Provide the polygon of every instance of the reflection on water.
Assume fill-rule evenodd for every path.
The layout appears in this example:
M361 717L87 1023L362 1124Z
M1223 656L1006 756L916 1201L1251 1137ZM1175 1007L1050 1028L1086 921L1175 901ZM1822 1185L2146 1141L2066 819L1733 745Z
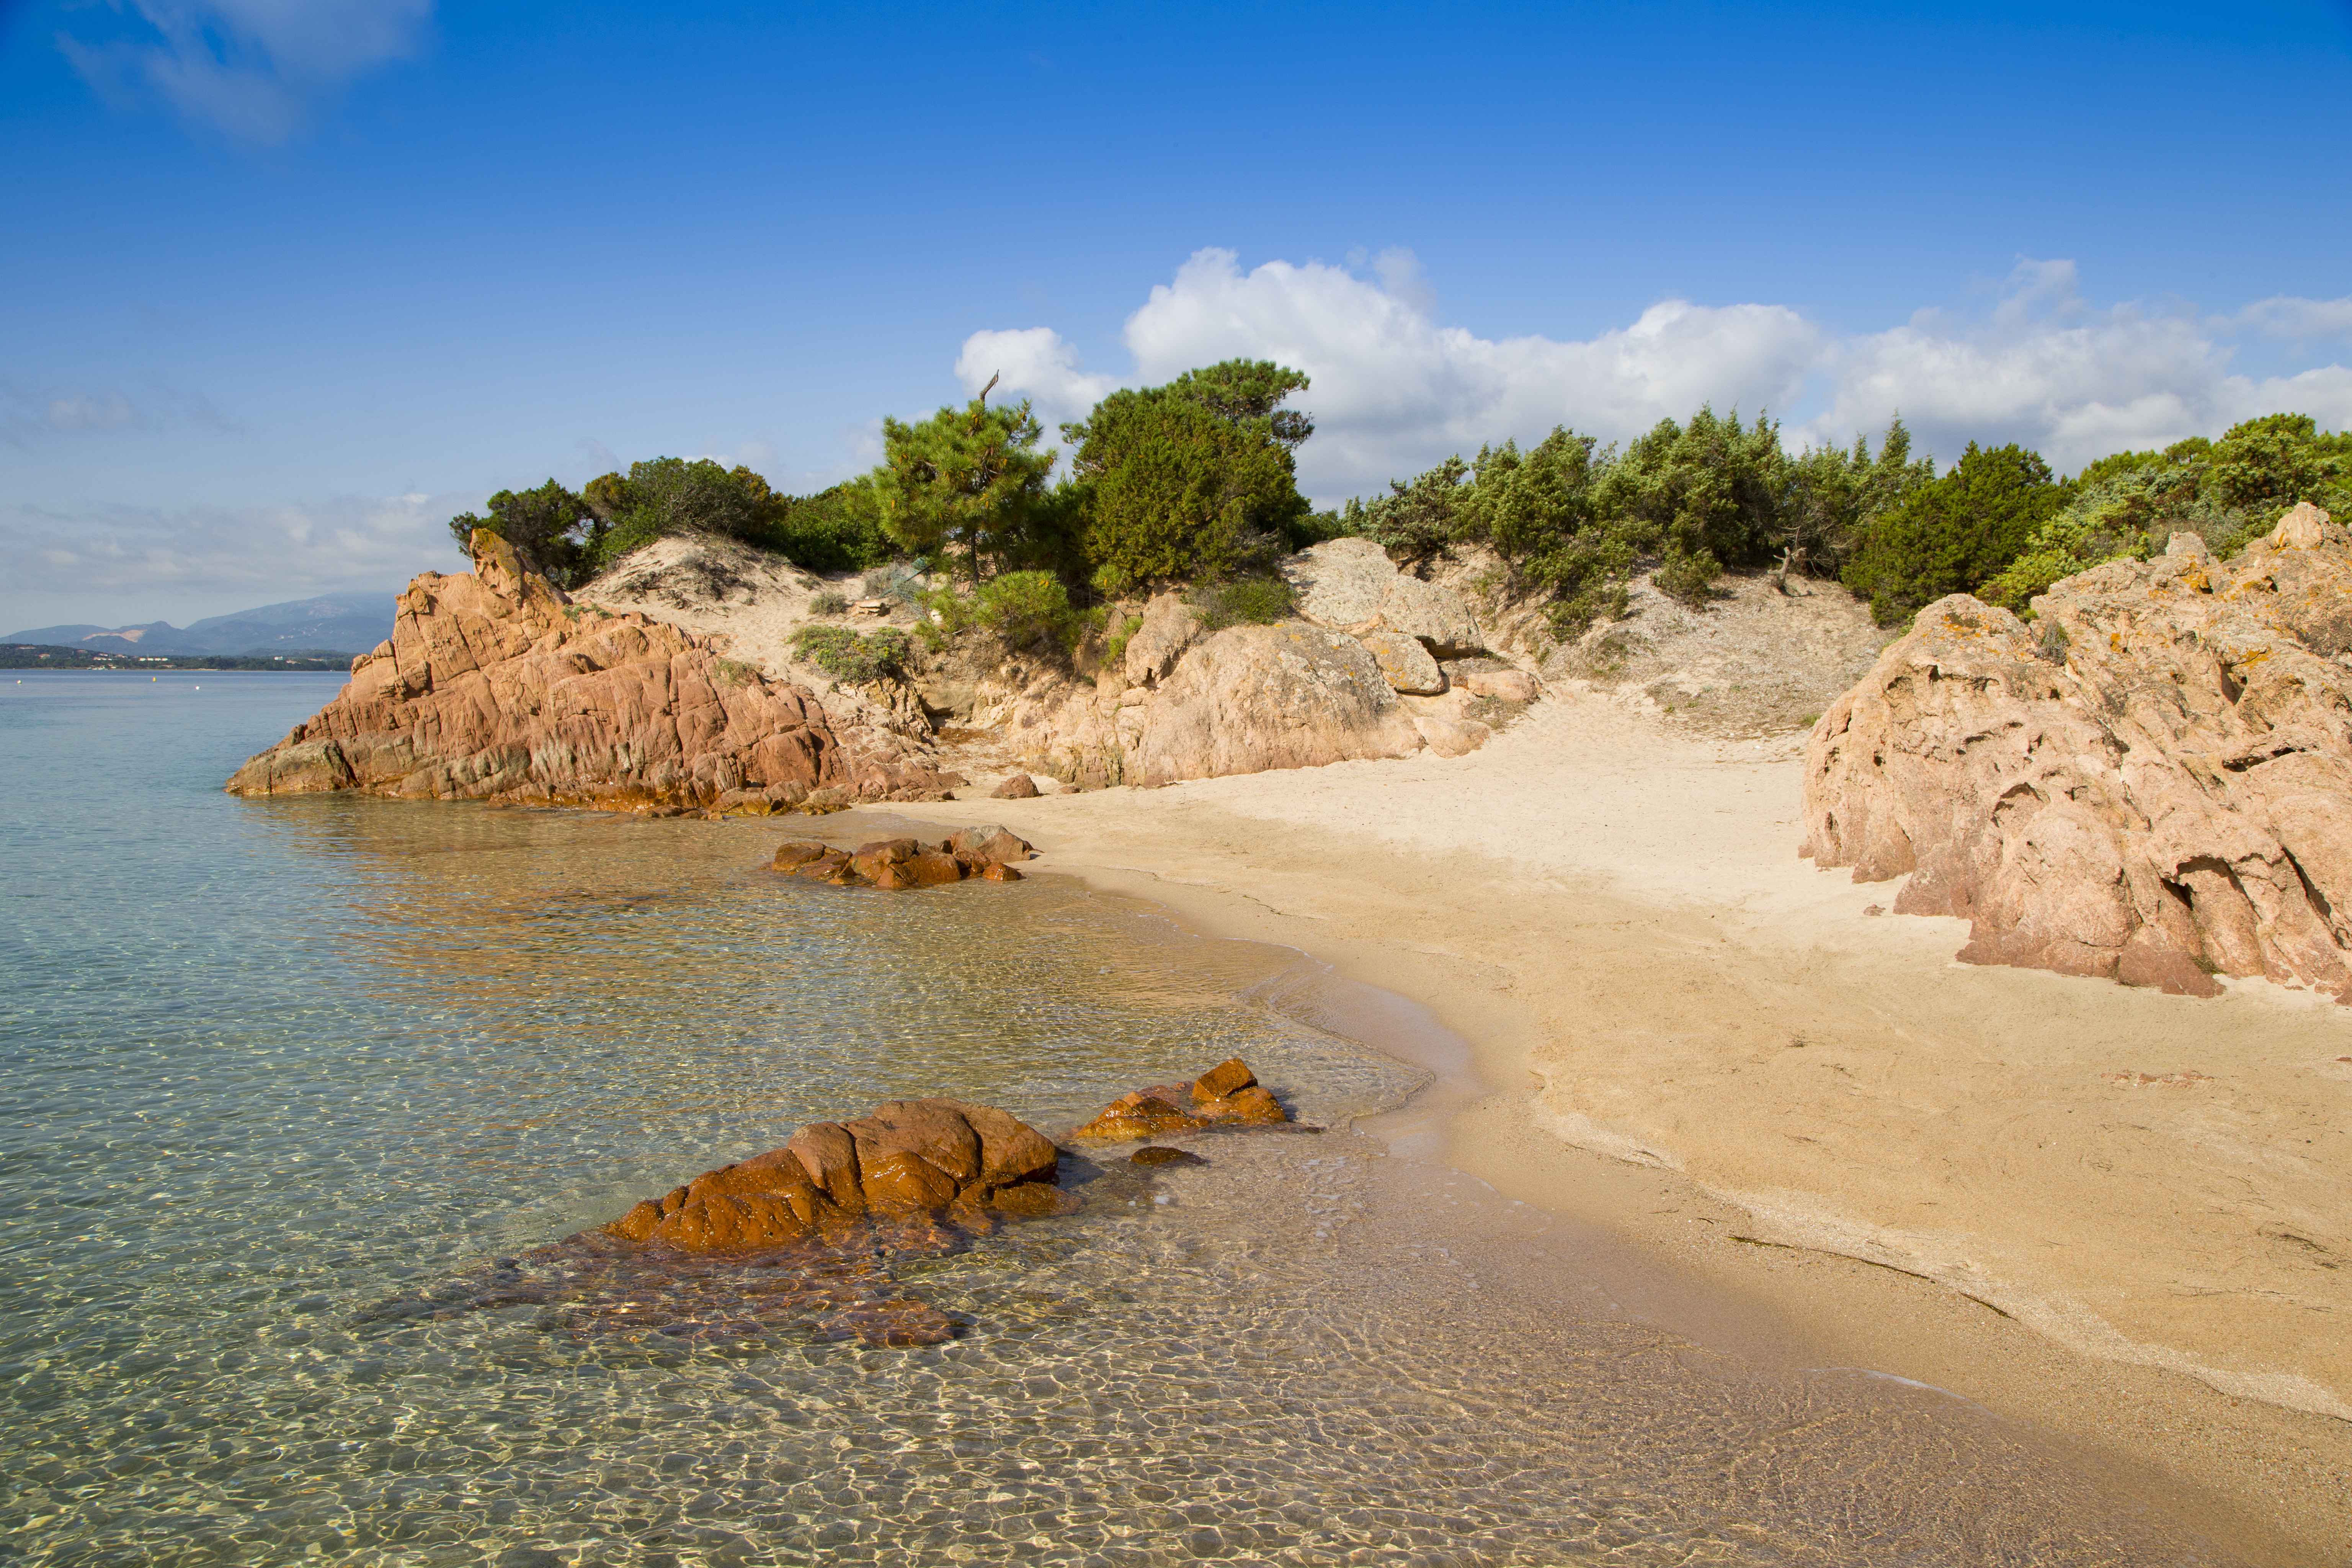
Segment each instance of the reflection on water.
M1 1009L0 1557L29 1563L2185 1563L2214 1560L2127 1517L2049 1458L1951 1401L1864 1380L1762 1375L1591 1303L1535 1217L1349 1131L1350 1118L1408 1094L1416 1075L1266 1005L1297 982L1285 954L1186 938L1149 912L1049 879L882 897L757 871L775 833L759 826L321 800L237 804L215 793L230 766L323 698L327 682L206 678L205 690L48 677L0 701L9 900ZM1061 1129L1133 1085L1183 1076L1239 1053L1329 1134L1202 1139L1203 1168L1083 1167L1087 1208L943 1251L865 1261L960 1325L945 1345L877 1350L826 1331L823 1304L686 1334L663 1312L585 1331L571 1305L522 1293L455 1314L383 1310L500 1276L501 1260L618 1213L635 1196L887 1097L950 1092Z

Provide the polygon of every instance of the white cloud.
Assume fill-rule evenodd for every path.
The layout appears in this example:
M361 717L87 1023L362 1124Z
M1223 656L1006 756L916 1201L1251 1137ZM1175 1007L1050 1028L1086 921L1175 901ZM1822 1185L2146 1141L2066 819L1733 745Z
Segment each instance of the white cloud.
M422 569L465 570L446 531L447 518L482 504L480 494L411 494L382 498L340 497L313 502L257 507L195 507L172 510L116 506L77 511L0 504L0 625L14 626L89 620L108 626L160 617L177 621L337 589L397 587Z
M433 0L131 0L131 9L144 25L126 36L94 44L60 33L57 46L92 89L116 102L132 102L152 92L186 116L244 141L281 142L301 125L312 102L374 66L414 52L430 18Z
M2298 342L2333 337L2352 337L2352 295L2326 300L2276 295L2255 302L2218 324L2257 331L2267 336Z
M1076 350L1049 328L975 333L964 343L956 372L971 391L1000 369L1003 387L1070 418L1118 382L1150 384L1229 356L1272 358L1307 372L1313 386L1293 401L1317 416L1318 434L1300 452L1301 486L1322 500L1363 492L1488 441L1538 439L1558 423L1619 442L1701 405L1774 414L1791 445L1875 434L1899 412L1924 448L1949 460L1968 440L2027 442L2064 469L2120 447L2158 445L2281 408L2311 413L2331 427L2352 424L2352 372L2332 363L2261 381L2231 372L2231 334L2246 327L2284 336L2331 320L2339 302L2266 300L2232 318L2202 321L2185 310L2088 304L2071 260L2022 260L1988 309L1968 317L1927 310L1886 331L1838 335L1783 304L1657 301L1627 325L1582 340L1485 338L1435 321L1429 285L1409 251L1369 258L1373 276L1321 263L1267 262L1244 273L1231 250L1199 250L1129 318L1122 335L1134 372L1120 379L1082 371Z
M26 449L49 444L60 437L100 437L118 433L146 433L196 428L221 432L236 428L204 395L159 385L143 388L136 400L119 390L49 386L39 389L0 379L0 444Z
M1029 397L1050 436L1060 422L1077 419L1118 384L1113 377L1079 373L1076 350L1050 329L1041 327L1016 331L980 331L967 338L956 362L955 374L968 394L977 396L993 377L1003 390Z

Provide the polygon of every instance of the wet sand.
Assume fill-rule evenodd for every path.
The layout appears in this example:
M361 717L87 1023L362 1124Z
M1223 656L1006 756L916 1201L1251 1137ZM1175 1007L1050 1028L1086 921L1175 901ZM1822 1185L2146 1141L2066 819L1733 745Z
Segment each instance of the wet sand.
M1957 965L1960 922L1870 915L1895 885L1860 886L1796 858L1800 779L1795 745L1696 742L1597 698L1568 694L1466 759L1355 764L1136 791L892 808L939 824L1002 819L1047 851L1040 866L1165 904L1203 932L1287 944L1419 1005L1468 1045L1471 1087L1415 1131L1454 1166L1582 1230L1577 1264L1624 1309L1710 1345L1810 1366L1853 1367L1933 1385L2094 1455L2116 1486L2258 1562L2339 1562L2352 1527L2352 1011L2256 983L2200 1002L2036 973ZM1332 1022L1380 1044L1381 1019Z

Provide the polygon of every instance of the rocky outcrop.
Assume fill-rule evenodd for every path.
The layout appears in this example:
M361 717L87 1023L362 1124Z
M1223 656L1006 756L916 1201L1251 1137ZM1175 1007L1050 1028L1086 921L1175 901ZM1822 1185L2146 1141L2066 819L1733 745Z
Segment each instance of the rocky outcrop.
M2216 562L2195 535L2177 533L2162 558L2112 563L2057 584L2034 604L2034 626L1961 595L1937 601L1815 725L1807 752L1805 851L1824 867L1853 867L1856 881L1911 876L1894 905L1898 912L1958 915L1973 922L1963 960L2044 968L2210 995L2216 973L2311 985L2352 1001L2352 540L2307 503L2227 565Z
M1481 652L1485 641L1468 605L1450 588L1402 573L1377 542L1361 538L1341 538L1318 544L1284 562L1283 572L1297 596L1299 614L1312 624L1355 636L1384 631L1415 638L1438 658L1459 658Z
M1123 1096L1070 1135L1074 1141L1113 1142L1148 1139L1220 1127L1240 1128L1286 1125L1288 1113L1240 1058L1230 1058L1188 1084L1155 1086Z
M1167 591L1153 596L1146 605L1136 630L1130 636L1123 652L1122 665L1126 683L1132 687L1153 687L1167 677L1186 650L1199 638L1202 628L1202 614L1176 591Z
M572 605L543 578L523 570L504 540L478 531L473 574L421 574L399 598L393 638L353 664L351 681L330 705L238 770L226 787L235 795L267 795L348 789L389 795L635 808L771 810L794 806L816 793L839 800L940 799L950 782L885 732L838 730L811 693L723 658L709 639L664 622Z
M1421 741L1372 656L1355 639L1296 622L1232 627L1205 637L1184 656L1151 701L1141 706L1124 771L1126 782L1150 784L1368 758L1402 757L1420 749Z
M934 847L910 837L872 841L849 851L811 840L787 841L776 850L771 868L836 886L868 886L896 890L951 883L971 877L1001 882L1024 879L1015 864L1032 858L1034 847L1002 826L991 825L964 828Z
M783 1146L700 1175L661 1197L642 1201L604 1229L617 1238L688 1252L745 1252L845 1235L869 1217L943 1216L985 1226L993 1213L1019 1216L1065 1212L1075 1205L1056 1186L1058 1152L1052 1142L1006 1112L953 1099L890 1101L857 1121L813 1123L800 1128Z

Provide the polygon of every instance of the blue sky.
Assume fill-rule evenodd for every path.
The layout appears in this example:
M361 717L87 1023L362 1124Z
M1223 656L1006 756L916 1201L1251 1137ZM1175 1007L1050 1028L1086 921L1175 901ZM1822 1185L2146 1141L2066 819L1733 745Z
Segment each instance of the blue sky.
M2352 422L2352 6L1962 5L1918 14L1841 5L924 7L436 5L429 0L0 0L0 626L188 617L457 565L440 522L496 488L671 453L745 460L789 487L812 489L872 461L877 421L964 396L993 373L1059 419L1110 386L1242 352L1287 358L1316 375L1303 482L1330 501L1480 442L1570 424L1616 439L1705 400L1780 416L1790 439L1843 439L1898 410L1945 457L1969 437L2031 440L2063 466L2284 406Z

